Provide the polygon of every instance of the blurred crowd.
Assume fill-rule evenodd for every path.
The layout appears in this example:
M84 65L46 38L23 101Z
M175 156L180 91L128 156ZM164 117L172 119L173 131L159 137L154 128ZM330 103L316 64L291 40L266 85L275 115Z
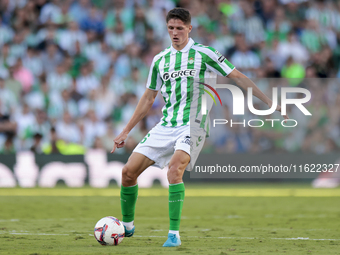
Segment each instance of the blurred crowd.
M0 153L13 153L23 150L31 150L37 153L83 154L88 148L103 148L108 151L112 150L113 139L123 128L131 116L144 90L150 64L154 56L171 44L165 23L166 12L175 7L185 7L191 11L193 29L190 35L195 41L213 47L226 56L228 60L249 77L255 80L264 91L269 90L274 85L263 78L290 78L289 86L304 86L311 90L314 104L308 106L314 117L306 119L295 133L281 132L280 129L223 127L223 139L212 139L207 142L206 151L215 150L221 152L302 151L324 153L340 149L340 84L336 78L340 78L340 1L272 0L235 1L229 0L94 0L1 0L0 7ZM126 142L125 148L117 151L122 153L130 152L145 135L160 119L163 100L159 95L147 116L134 128ZM311 85L309 81L317 78L332 78ZM231 115L227 102L223 110L226 117Z

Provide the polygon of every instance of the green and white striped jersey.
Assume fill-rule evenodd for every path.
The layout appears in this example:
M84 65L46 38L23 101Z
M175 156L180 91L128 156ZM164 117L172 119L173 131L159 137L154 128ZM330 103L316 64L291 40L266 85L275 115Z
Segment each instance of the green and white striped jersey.
M206 129L205 121L206 115L200 115L201 103L204 85L197 83L199 81L204 83L206 79L216 78L216 74L223 76L227 76L235 68L226 58L213 48L196 43L190 38L188 43L182 50L178 51L171 46L166 49L155 56L151 65L146 88L153 90L160 90L165 102L165 105L162 110L163 114L161 121L161 125L169 127L174 127L190 125L190 118L195 118L196 122L200 123L202 128Z

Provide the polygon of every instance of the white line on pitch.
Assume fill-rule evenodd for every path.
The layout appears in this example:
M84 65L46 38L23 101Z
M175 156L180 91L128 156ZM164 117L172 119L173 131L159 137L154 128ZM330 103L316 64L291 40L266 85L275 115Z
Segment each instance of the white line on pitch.
M37 235L48 236L52 236L67 235L67 236L70 234L54 234L50 233L52 234L46 233L25 233L11 232L5 233L4 232L0 233L1 234L16 235Z
M275 240L301 240L318 241L340 241L340 239L314 239L306 237L299 237L295 238L269 238L270 239ZM203 239L207 238L211 239L215 238L220 239L259 239L259 240L263 239L267 239L268 238L263 238L247 237L212 237L194 236L184 236L182 237L189 238L203 238ZM143 236L135 235L135 237L148 238L166 238L166 236Z
M313 239L306 237L307 238L302 237L299 237L295 238L272 238L270 239L286 240L305 240L320 241L339 241L340 239L315 239L311 238Z
M312 241L340 241L340 239L318 239L305 237L289 238L265 238L245 237L214 237L194 236L182 236L185 238L191 238L212 239L246 239L250 240L257 239L262 240L262 239L283 240L293 240ZM68 236L71 234L64 234L44 233L39 233L19 232L0 232L0 234L17 235L32 235L53 236ZM145 236L135 235L135 237L142 238L165 238L168 236ZM93 234L88 234L89 236L93 236ZM80 235L82 234L78 234L76 235Z

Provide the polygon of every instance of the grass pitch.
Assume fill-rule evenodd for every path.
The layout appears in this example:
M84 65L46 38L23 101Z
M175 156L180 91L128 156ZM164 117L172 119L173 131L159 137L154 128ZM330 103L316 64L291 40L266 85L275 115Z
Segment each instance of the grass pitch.
M55 189L0 189L0 254L262 254L340 254L340 189L316 190L304 185L187 185L181 224L181 233L182 246L178 248L163 248L162 245L166 239L168 228L168 213L167 190L161 188L141 189L136 208L136 230L134 238L127 238L117 247L99 245L93 236L94 225L102 217L111 215L121 218L120 209L119 188L95 189L90 188L74 189L60 187Z

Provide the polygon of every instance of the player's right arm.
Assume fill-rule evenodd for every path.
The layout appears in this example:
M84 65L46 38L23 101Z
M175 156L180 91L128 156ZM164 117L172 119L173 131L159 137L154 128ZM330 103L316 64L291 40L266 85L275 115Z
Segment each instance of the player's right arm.
M127 137L129 133L136 124L145 117L148 112L152 106L157 95L158 91L161 87L163 83L160 77L159 72L158 65L160 58L157 54L154 58L150 68L148 79L146 86L146 90L140 100L133 115L121 133L114 139L114 143L113 148L111 152L112 153L118 148L122 148L125 143L124 141Z
M152 106L157 95L158 91L155 91L147 88L140 100L131 118L121 133L114 139L114 143L113 148L111 152L112 153L117 149L115 148L120 148L124 146L125 142L124 141L127 137L132 128L136 126L138 122L144 118Z

